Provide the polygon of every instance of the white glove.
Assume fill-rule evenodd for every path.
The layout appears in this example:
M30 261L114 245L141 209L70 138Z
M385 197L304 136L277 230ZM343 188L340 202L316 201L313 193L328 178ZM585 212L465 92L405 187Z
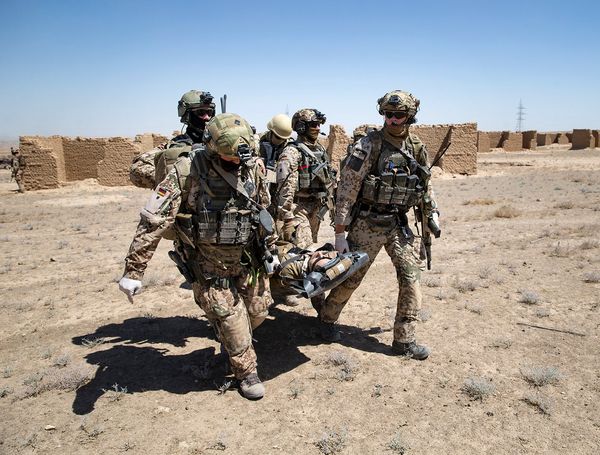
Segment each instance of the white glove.
M142 282L138 280L127 278L123 276L119 282L119 289L126 294L130 302L133 303L133 296L139 294L142 288Z
M348 243L346 239L346 234L347 233L344 232L340 233L336 233L335 236L335 249L341 254L348 252L349 252L349 247Z

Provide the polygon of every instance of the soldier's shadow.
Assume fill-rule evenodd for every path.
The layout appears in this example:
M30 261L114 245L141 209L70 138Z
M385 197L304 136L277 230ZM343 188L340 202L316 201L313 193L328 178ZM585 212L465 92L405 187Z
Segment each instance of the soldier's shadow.
M161 318L137 317L99 327L94 333L73 337L72 342L77 345L88 346L112 345L110 348L93 352L85 356L87 362L98 367L95 376L89 383L78 389L72 407L74 413L81 415L91 412L99 398L114 388L132 393L156 390L162 390L177 394L215 390L227 380L226 360L211 346L180 355L169 354L169 350L152 344L167 344L177 347L184 347L190 338L214 338L214 332L206 320L180 316ZM267 319L254 333L254 345L257 352L260 378L267 381L287 372L311 360L297 347L324 344L319 335L315 317L273 307L269 312L275 319ZM369 335L373 332L350 326L339 325L343 336L340 344L367 351L389 354L389 347Z

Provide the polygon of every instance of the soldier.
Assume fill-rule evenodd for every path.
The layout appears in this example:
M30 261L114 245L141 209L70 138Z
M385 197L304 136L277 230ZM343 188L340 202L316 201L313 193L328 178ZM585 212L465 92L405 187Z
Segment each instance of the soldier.
M208 92L192 90L183 94L178 104L178 115L181 121L186 127L185 132L173 138L168 142L135 157L130 168L130 180L136 186L144 188L154 189L157 183L161 181L171 169L178 158L189 153L194 143L201 143L205 125L215 114L215 106L212 95Z
M221 114L208 121L204 135L205 148L199 148L191 157L184 157L176 162L174 168L156 188L141 214L141 219L127 256L124 275L118 284L131 300L142 288L141 280L147 265L165 231L172 227L183 241L183 261L193 281L192 286L196 303L202 308L215 330L229 357L231 369L240 383L240 391L247 399L260 399L264 394L264 387L257 374L257 359L252 343L252 330L259 326L266 316L271 302L268 277L254 273L251 280L249 268L240 263L247 259L253 242L265 242L267 235L264 228L256 223L260 206L268 206L270 201L262 165L252 154L254 143L251 127L245 120L234 114Z
M203 309L229 356L232 371L240 382L240 390L247 399L260 399L265 391L256 371L256 356L252 344L252 330L259 326L267 315L267 309L271 302L268 276L275 273L291 291L308 297L325 292L355 273L368 259L364 253L350 253L341 255L334 251L309 252L297 249L292 245L275 244L277 238L272 233L272 220L265 209L270 203L262 162L252 156L253 137L249 124L236 114L221 114L212 119L207 125L204 137L206 147L195 147L191 154L178 159L173 169L157 187L142 212L137 231L126 258L125 273L118 285L131 301L141 291L144 271L165 231L173 227L183 242L181 265L191 279L196 303Z
M23 175L26 164L25 159L21 153L19 148L15 150L12 146L11 151L12 156L11 163L11 176L16 182L18 186L18 193L25 193L25 188L23 182Z
M437 218L439 214L430 183L427 150L417 136L409 132L409 126L417 121L415 116L419 108L420 101L409 93L397 90L388 93L378 100L378 110L385 120L382 131L372 131L352 146L351 155L342 171L337 193L335 224L335 246L338 251L343 252L349 249L366 251L370 258L368 265L331 292L319 311L320 327L323 338L330 341L339 340L340 336L334 324L337 320L344 306L360 283L383 245L395 266L399 286L394 331L393 352L421 360L428 358L429 349L415 342L415 327L421 305L420 275L423 268L423 241L416 247L415 236L408 226L407 214L410 208L418 207L422 216L437 228Z
M277 160L282 151L291 142L292 131L291 120L286 114L277 114L267 123L267 131L259 139L259 156L264 160L267 171L267 177L272 188L271 195L275 196L275 168Z

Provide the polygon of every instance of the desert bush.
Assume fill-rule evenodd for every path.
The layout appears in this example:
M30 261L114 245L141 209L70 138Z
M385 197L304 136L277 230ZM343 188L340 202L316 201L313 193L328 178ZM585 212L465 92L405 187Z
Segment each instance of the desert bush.
M465 309L476 314L481 315L483 310L481 305L472 303L466 303L465 305Z
M427 277L423 280L423 284L428 287L434 288L441 287L442 283L441 282L441 278L439 277Z
M587 240L581 243L580 248L584 250L593 249L600 247L600 243L599 241L594 239L595 240Z
M530 290L519 290L518 292L520 293L519 302L531 305L536 304L538 303L540 299L539 295L535 292Z
M331 353L326 359L324 363L335 366L340 367L337 378L342 381L351 381L355 378L358 368L358 366L354 360L344 353L339 351Z
M551 415L552 402L549 398L538 393L536 394L528 394L524 396L522 400L526 403L534 407L541 413L545 415Z
M520 215L520 211L517 209L511 206L510 206L505 205L500 207L493 212L493 216L497 218L512 218L517 217Z
M521 373L524 379L530 384L536 387L541 387L548 384L555 384L563 377L558 368L554 367L536 366L531 366L521 368Z
M58 243L58 249L63 249L69 246L69 242L65 240L60 240Z
M109 401L114 402L120 401L128 392L127 387L122 387L115 383L111 389L102 389L106 397Z
M455 277L451 285L461 293L471 292L475 290L479 287L479 283L475 280L471 278L466 278L460 279L462 278Z
M535 315L539 318L549 317L550 315L550 310L546 308L538 308L535 313Z
M46 373L38 372L28 378L22 383L27 386L17 397L21 399L39 395L44 392L52 390L63 390L70 391L75 390L88 382L91 378L91 372L85 365L78 365L56 370L52 370Z
M323 434L320 439L315 442L316 446L322 454L327 455L333 455L338 453L346 446L347 442L347 433L345 429L339 430L331 430Z
M292 384L290 387L289 392L289 397L292 399L297 399L300 394L301 394L303 390L300 386L296 384Z
M0 387L0 398L3 398L7 396L13 392L13 390L7 387Z
M484 378L470 377L465 380L461 390L473 400L478 400L482 401L486 397L492 394L495 390L495 385L491 381Z
M570 201L563 201L559 203L555 205L554 204L554 208L560 209L564 209L566 210L571 209L574 207L574 203Z
M431 318L432 314L431 310L424 308L423 308L419 310L419 318L421 322L425 322L429 320Z
M82 345L88 348L94 348L99 345L106 343L108 340L108 338L102 337L84 337L81 342Z
M404 455L408 450L408 446L404 442L402 437L400 433L396 433L392 439L387 445L387 449L395 453L400 455Z
M496 203L494 202L497 202L492 199L482 198L478 198L480 199L467 200L462 203L462 205L492 205Z
M588 272L584 274L583 280L588 283L599 283L600 281L600 272Z
M5 366L2 371L2 377L5 378L10 378L12 375L13 371L11 367L9 366Z
M568 244L564 245L561 245L561 242L558 242L550 253L550 256L555 257L569 257L573 250L571 246Z
M493 271L492 267L488 265L487 265L480 268L478 274L479 278L484 279L486 279L490 277Z
M54 359L53 363L53 366L60 367L60 368L65 367L70 363L71 359L71 358L68 354L64 353Z

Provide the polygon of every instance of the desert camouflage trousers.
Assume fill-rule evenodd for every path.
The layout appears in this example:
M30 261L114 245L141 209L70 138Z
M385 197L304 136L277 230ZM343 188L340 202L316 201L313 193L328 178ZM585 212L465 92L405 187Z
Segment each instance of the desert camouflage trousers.
M218 284L212 280L197 281L193 283L193 290L196 303L200 306L213 326L220 341L229 355L230 365L236 378L241 379L256 370L257 358L252 343L252 331L262 323L268 314L268 307L272 301L270 294L268 277L264 275L259 276L255 283L249 284L249 275L245 275L230 278L228 283L218 282Z
M20 193L24 193L25 191L25 189L23 181L23 171L17 171L13 176L18 186L18 190Z
M314 243L318 242L318 233L320 225L320 221L318 214L322 206L321 202L319 200L308 198L296 198L295 223L297 223L294 240L289 240L300 248L307 249Z
M416 242L408 227L377 225L375 220L367 217L363 218L359 217L351 226L347 238L350 250L366 252L369 256L369 261L366 265L336 288L331 291L321 308L320 319L326 322L336 322L343 308L359 285L383 246L390 257L395 268L399 288L397 302L397 307L394 325L394 340L398 342L410 342L415 340L415 330L419 315L422 299L420 284L420 278L421 272L424 268L423 262L419 257L419 249L414 246Z

